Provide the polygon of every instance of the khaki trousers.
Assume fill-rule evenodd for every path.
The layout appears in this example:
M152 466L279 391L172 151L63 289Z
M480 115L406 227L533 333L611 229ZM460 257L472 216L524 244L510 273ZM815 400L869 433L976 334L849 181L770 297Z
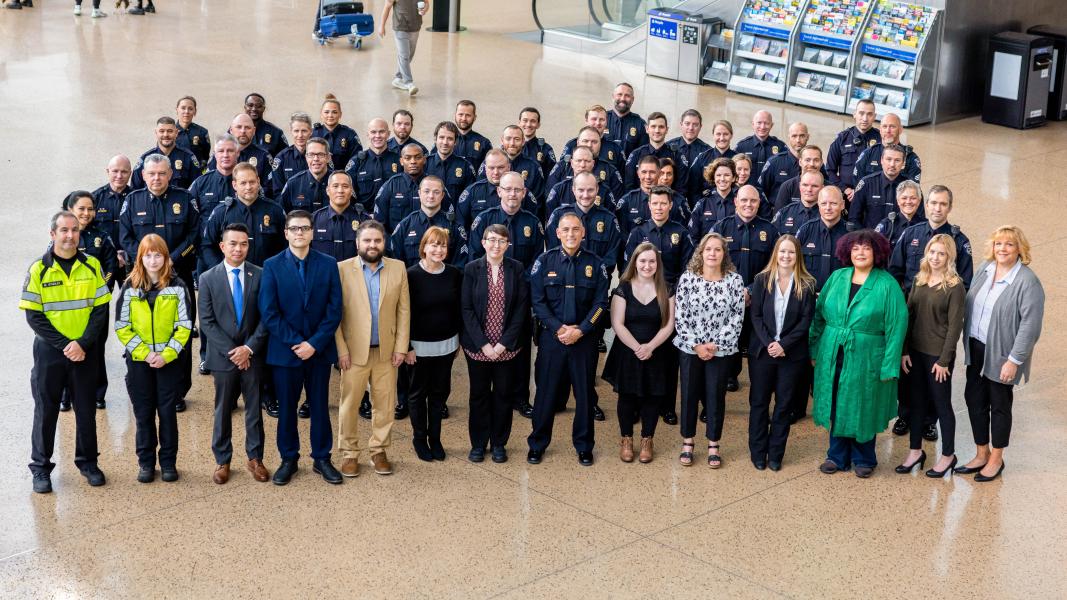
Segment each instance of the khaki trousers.
M353 365L341 374L341 397L339 411L339 434L338 445L344 459L352 458L359 460L365 451L371 456L385 451L391 442L391 433L394 422L394 409L396 402L397 369L392 366L389 356L381 356L379 348L371 348L367 363L363 365ZM368 444L364 447L359 436L359 423L358 408L369 381L372 407L371 432Z

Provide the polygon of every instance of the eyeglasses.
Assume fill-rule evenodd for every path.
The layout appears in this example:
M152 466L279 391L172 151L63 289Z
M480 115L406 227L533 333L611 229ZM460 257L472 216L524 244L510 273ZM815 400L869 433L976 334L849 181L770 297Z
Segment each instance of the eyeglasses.
M312 226L290 226L285 229L291 233L307 233L312 230Z
M508 240L497 238L490 238L483 240L483 245L506 245L509 243Z
M506 194L517 194L525 192L525 188L519 188L503 187L499 190Z
M326 158L328 155L328 153L324 153L320 152L318 153L308 153L305 155L309 158L318 159Z

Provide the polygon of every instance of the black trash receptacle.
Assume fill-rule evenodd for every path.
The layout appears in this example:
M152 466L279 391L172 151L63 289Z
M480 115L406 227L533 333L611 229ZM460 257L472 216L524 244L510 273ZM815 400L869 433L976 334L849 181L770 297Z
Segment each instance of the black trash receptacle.
M1052 69L1052 81L1050 91L1048 114L1048 120L1067 120L1067 78L1067 28L1053 25L1038 25L1028 29L1027 33L1049 38L1053 43L1053 51L1054 63Z
M1048 100L1053 58L1053 44L1051 39L1017 32L1001 32L990 39L987 78L982 116L982 121L1022 129L1039 126L1045 123L1048 110Z

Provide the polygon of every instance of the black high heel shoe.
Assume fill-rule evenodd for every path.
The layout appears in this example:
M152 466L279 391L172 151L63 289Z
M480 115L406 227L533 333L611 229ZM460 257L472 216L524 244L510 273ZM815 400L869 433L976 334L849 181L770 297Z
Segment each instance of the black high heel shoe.
M982 463L984 464L974 467L968 467L965 465L954 468L954 473L964 475L972 474L980 472L986 465L988 463Z
M946 473L952 471L958 462L958 457L954 456L951 462L944 471L937 471L933 468L925 472L925 475L930 478L940 478L944 477Z
M923 469L927 456L924 450L923 450L918 460L917 460L910 465L901 464L895 467L895 472L899 474L907 474L911 472L918 463L920 471Z
M1001 465L995 474L991 476L985 476L980 472L975 475L974 481L979 482L989 482L994 480L998 478L1002 473L1005 467L1005 463L1003 461Z

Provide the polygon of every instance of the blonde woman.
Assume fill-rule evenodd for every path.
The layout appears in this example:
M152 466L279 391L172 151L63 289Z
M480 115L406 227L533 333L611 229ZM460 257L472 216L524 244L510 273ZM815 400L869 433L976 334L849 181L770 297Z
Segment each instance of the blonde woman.
M937 234L926 244L925 253L908 299L909 327L901 362L911 392L907 421L910 425L910 451L903 463L896 468L896 473L909 474L917 463L922 470L927 455L922 449L924 426L932 409L941 427L942 455L926 475L932 478L942 477L957 464L954 445L955 419L951 401L951 369L955 362L956 346L962 332L966 289L955 268L957 249L951 235Z

